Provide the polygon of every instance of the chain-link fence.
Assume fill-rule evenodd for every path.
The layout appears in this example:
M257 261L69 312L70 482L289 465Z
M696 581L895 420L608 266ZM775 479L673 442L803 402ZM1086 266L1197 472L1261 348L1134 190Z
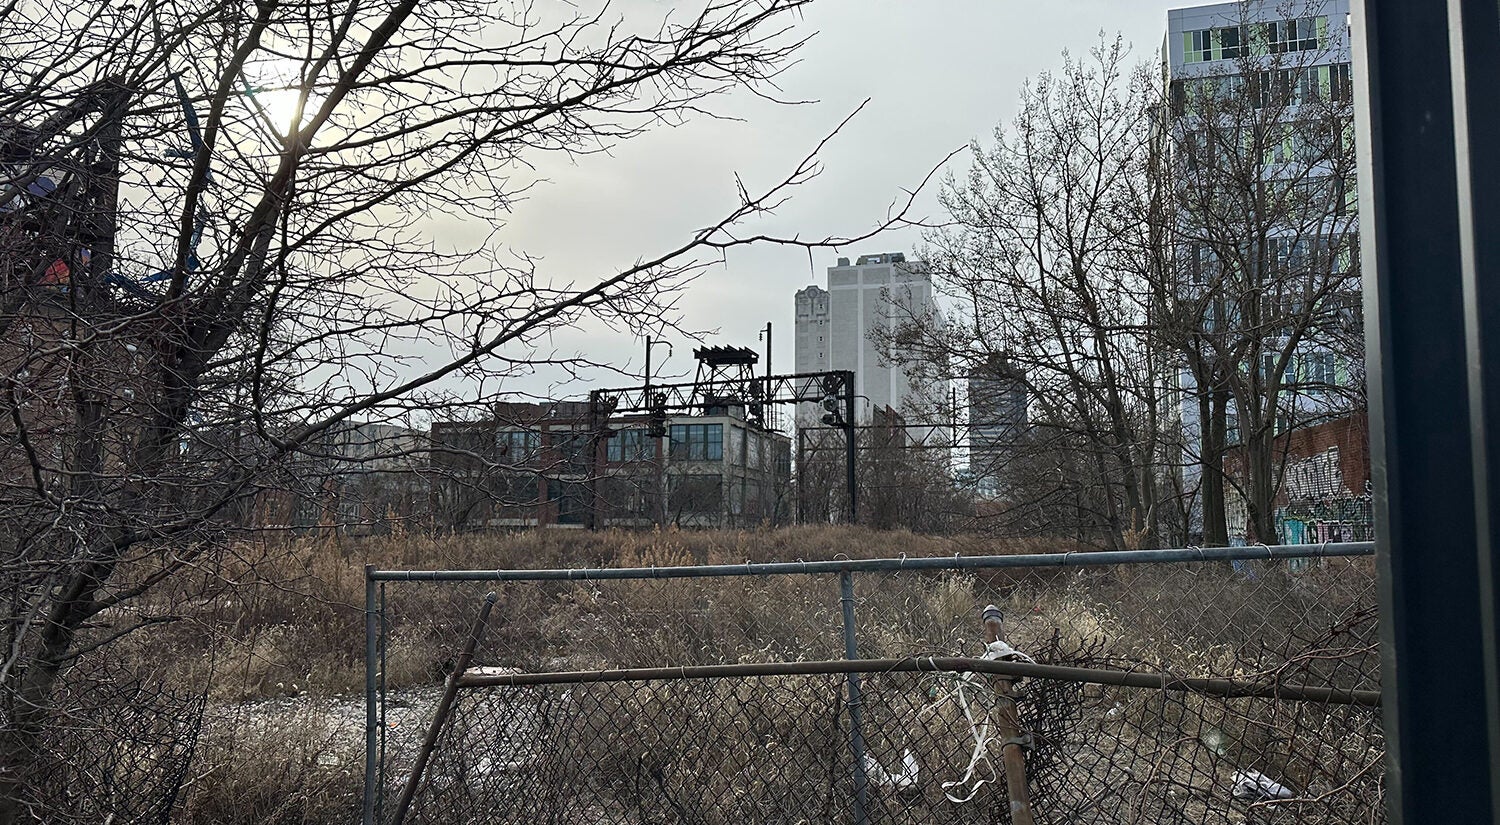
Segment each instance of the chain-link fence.
M168 823L189 777L201 730L206 697L202 690L143 673L102 651L93 651L63 676L56 700L57 710L33 745L11 763L20 765L21 792L13 802L25 821L56 823ZM11 692L0 709L0 731L12 725L21 698Z
M1344 823L1380 821L1383 809L1373 565L1368 544L1095 554L559 571L371 571L369 821L392 822L443 694L433 676L461 667L403 821L606 823L833 822L1003 822ZM486 591L494 590L494 606L468 662L461 655ZM987 636L979 609L993 602L1005 619Z

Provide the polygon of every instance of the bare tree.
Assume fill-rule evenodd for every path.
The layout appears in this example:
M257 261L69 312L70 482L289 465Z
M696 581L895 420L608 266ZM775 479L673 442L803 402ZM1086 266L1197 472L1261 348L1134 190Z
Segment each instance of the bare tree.
M354 421L417 426L468 400L448 389L461 380L491 401L496 381L549 364L566 369L583 363L538 349L546 332L592 317L633 329L673 323L673 293L731 246L760 241L813 245L851 242L765 238L745 225L817 173L816 151L759 193L741 184L739 203L673 248L650 253L620 271L558 277L489 237L491 224L516 206L542 153L598 153L657 124L681 122L730 89L772 94L775 79L804 39L790 28L804 0L710 0L695 14L641 21L516 0L388 0L335 4L322 0L85 2L64 4L21 2L0 6L0 125L5 143L0 193L0 367L4 373L3 523L5 646L0 656L0 824L48 803L39 784L65 678L81 657L172 616L151 597L184 570L208 569L246 504L309 458L327 458L327 435ZM431 242L435 230L455 225L484 239L461 249Z
M909 318L897 334L910 364L967 375L1003 356L1025 385L1034 434L1026 443L1054 464L1032 480L1055 485L1047 491L1012 489L1016 501L1056 503L1059 494L1068 495L1082 539L1114 548L1157 542L1163 456L1158 388L1164 367L1150 347L1148 288L1133 257L1140 253L1122 235L1122 224L1138 219L1129 178L1142 170L1150 145L1149 120L1143 116L1152 96L1147 78L1131 71L1122 42L1103 42L1084 60L1067 59L1059 75L1044 74L1022 90L1019 113L1009 129L997 129L992 147L974 146L968 177L948 179L941 195L950 223L929 233L927 257L937 285L961 309L946 329L923 318Z
M1205 543L1227 544L1226 505L1230 492L1244 500L1254 538L1273 541L1285 435L1294 428L1361 406L1357 263L1353 255L1353 142L1348 65L1329 61L1328 27L1308 18L1294 24L1230 22L1213 33L1215 71L1165 86L1151 68L1129 69L1120 43L1100 45L1087 61L1067 60L1059 77L1045 75L1023 91L1020 114L990 149L977 148L968 178L948 181L942 195L951 223L929 233L932 270L962 313L948 330L923 318L909 318L896 337L914 367L974 375L999 358L1025 387L1031 431L1012 448L1006 496L982 509L1011 525L1057 525L1067 510L1081 540L1113 547L1193 538L1198 518Z
M1158 341L1175 354L1187 379L1184 388L1197 415L1189 437L1202 478L1204 542L1225 543L1225 491L1233 490L1246 502L1250 531L1258 541L1275 541L1275 501L1281 484L1277 439L1297 427L1363 405L1358 310L1359 278L1355 250L1353 119L1349 64L1330 60L1339 49L1324 18L1256 23L1242 7L1240 17L1210 31L1206 47L1219 62L1215 71L1171 83L1154 112L1158 140L1140 200L1150 212L1136 239L1145 253ZM1225 472L1232 452L1243 457L1243 475Z

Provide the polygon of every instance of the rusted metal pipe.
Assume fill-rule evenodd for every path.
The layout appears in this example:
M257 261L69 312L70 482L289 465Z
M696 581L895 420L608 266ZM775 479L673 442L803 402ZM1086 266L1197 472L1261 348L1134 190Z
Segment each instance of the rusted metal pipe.
M1025 763L1025 749L1029 738L1023 736L1014 696L1013 685L1014 675L990 674L998 699L995 711L995 722L1001 736L1001 755L1004 768L1012 825L1034 825L1034 819L1030 805ZM982 612L982 621L987 643L1003 642L1003 615L996 605L990 604Z
M1373 542L1324 543L1326 544L1088 552L1068 552L1016 555L964 556L757 563L638 568L453 570L375 570L371 575L379 581L571 581L665 579L802 574L830 574L846 572L888 572L987 569L1102 567L1126 564L1196 563L1220 560L1251 560L1268 561L1304 558L1374 556Z
M631 681L656 681L773 676L826 675L853 673L940 672L972 672L1010 676L1194 693L1221 698L1259 698L1380 707L1380 691L1200 677L1181 677L1163 673L1125 671L956 657L918 657L901 659L838 660L577 671L499 674L495 673L469 674L460 679L460 688L533 686Z
M446 679L444 691L417 755L411 772L398 800L392 821L393 825L401 825L413 799L423 773L449 715L464 674L471 663L478 643L486 626L491 611L497 600L497 593L491 592L486 595L480 611L452 671Z

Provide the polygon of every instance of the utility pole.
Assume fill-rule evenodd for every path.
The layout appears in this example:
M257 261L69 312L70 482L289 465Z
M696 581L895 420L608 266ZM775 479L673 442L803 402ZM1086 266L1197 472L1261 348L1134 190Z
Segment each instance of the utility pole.
M775 422L773 407L769 402L774 393L772 363L772 323L768 321L764 329L760 331L758 337L763 339L766 344L766 353L765 357L766 375L763 397L769 401L763 407L761 424L768 429L772 429Z
M857 524L859 515L856 470L857 454L855 416L855 395L854 374L847 371L845 381L845 419L844 423L846 438L846 479L848 494L848 516L850 525Z
M666 433L664 409L653 409L649 414L650 421L647 432L652 448L653 482L653 493L651 505L653 522L659 526L665 525L667 508L665 485L665 469L666 453L662 440ZM670 356L672 349L670 342L646 336L645 360L644 397L649 405L654 405L651 390L652 369L651 364L652 348L656 345L664 345L668 346Z

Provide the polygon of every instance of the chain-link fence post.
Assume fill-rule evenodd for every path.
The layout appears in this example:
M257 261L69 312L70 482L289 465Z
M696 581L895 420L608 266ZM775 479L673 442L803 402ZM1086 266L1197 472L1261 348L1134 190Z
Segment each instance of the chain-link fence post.
M375 566L368 564L364 566L365 586L365 692L366 706L365 743L365 774L363 790L363 825L375 825L375 811L377 774L376 753L377 724L376 689L377 663L376 650L377 638L376 591L377 585L373 573Z
M997 696L996 714L999 731L1002 737L1001 752L1004 768L1012 825L1033 825L1034 820L1030 804L1025 763L1025 749L1029 743L1028 735L1023 734L1018 716L1012 678L992 675L992 680ZM990 604L982 612L982 621L987 644L1005 644L1003 629L1003 614L996 605Z
M378 767L376 781L376 822L384 822L389 763L387 753L389 733L388 716L388 666L389 632L386 591L387 583L381 580L378 589L377 618L377 648L378 674L376 683L377 703Z
M853 764L854 800L853 816L855 825L867 825L868 783L865 767L865 744L862 731L860 682L858 674L851 672L846 677L850 725L849 740ZM852 573L844 570L840 576L845 658L849 660L858 660L856 636L855 606Z

